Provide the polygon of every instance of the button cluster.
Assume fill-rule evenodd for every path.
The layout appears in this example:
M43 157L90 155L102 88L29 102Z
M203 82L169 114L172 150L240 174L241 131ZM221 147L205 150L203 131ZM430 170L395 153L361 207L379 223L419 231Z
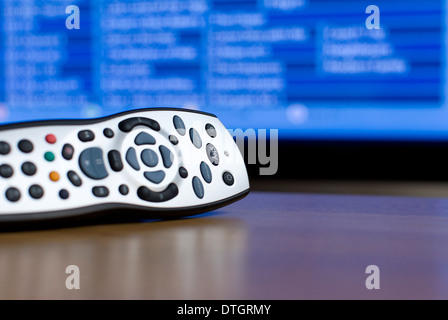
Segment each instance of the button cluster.
M215 146L211 143L207 143L205 146L205 151L208 159L213 166L218 166L220 162L219 152ZM209 185L212 181L213 177L211 167L204 161L200 163L200 171L203 181ZM204 186L201 180L197 175L192 178L192 184L193 190L197 197L201 199L204 198L205 194ZM195 128L191 128L188 130L191 143L198 149L203 148L203 140L199 132ZM184 121L177 115L173 117L174 127L181 136L185 135L187 131ZM208 136L213 139L218 136L215 126L210 123L207 123L204 129ZM234 183L234 178L232 174L226 171L222 176L224 183L228 186L232 186ZM183 179L188 178L188 171L183 167L179 167L179 176ZM178 144L178 139L172 134L169 138L170 142L174 145Z
M143 177L153 184L161 184L166 178L166 172L155 168L160 168L171 169L174 162L174 154L168 146L161 144L156 148L157 141L151 133L143 131L135 136L134 142L135 146L129 148L124 156L125 163L119 150L108 150L107 155L107 160L113 172L119 172L123 170L126 163L136 171L140 171L143 165ZM202 161L199 166L199 174L189 178L189 171L181 165L177 171L181 179L190 179L192 189L199 199L204 199L206 191L203 185L212 183L214 177L210 166L218 166L220 162L219 152L215 146L207 142L217 137L217 130L212 124L208 123L200 130L196 128L187 127L181 116L175 115L172 120L176 132L168 136L169 143L173 146L178 145L183 136L187 136L195 148L200 149L204 148L209 161ZM93 180L100 180L110 176L105 163L103 151L101 147L92 146L84 149L77 157L79 169L84 175ZM137 196L144 201L153 202L164 202L175 198L179 192L178 186L174 183L170 183L166 189L160 192L156 192L146 187L140 187L137 191ZM158 122L152 119L143 117L133 117L119 122L118 129L126 134L140 125L155 131L160 131L160 126ZM66 142L59 151L65 161L72 161L75 155L75 149L72 144ZM88 146L96 137L94 131L87 129L78 131L77 138ZM31 161L26 161L21 164L21 172L26 176L30 177L35 176L38 170L37 166ZM43 199L45 192L44 188L38 184L32 184L28 189L29 196L36 200ZM75 170L69 170L66 179L77 189L83 185L83 179ZM18 202L22 196L20 190L14 187L9 187L4 194L10 202ZM24 138L18 142L17 149L26 154L33 152L34 146L30 140ZM14 170L11 164L0 164L0 178L9 179L14 175ZM110 190L105 186L98 185L91 189L93 196L103 198L110 196ZM52 150L48 150L42 155L46 162L51 162L57 161L57 154ZM5 141L0 141L0 155L8 155L11 151L11 145ZM235 182L232 174L227 171L221 176L225 185L232 186ZM56 135L49 133L45 136L45 142L49 145L57 145L58 140ZM48 174L49 180L56 183L62 179L59 172L53 171ZM118 188L118 192L125 197L129 194L130 189L126 184L121 184ZM106 138L111 139L116 135L112 128L105 128L102 133ZM70 196L69 190L61 189L58 194L60 199L67 200ZM199 131L204 132L209 136L201 136ZM141 148L137 154L136 146Z
M166 169L172 168L174 156L170 149L164 145L160 145L158 149L151 149L151 146L156 145L156 140L149 132L140 132L134 140L135 146L148 146L137 154L135 147L130 147L127 151L125 157L126 161L134 170L139 171L141 170L140 160L146 169L143 173L143 175L150 183L159 184L166 178L166 174L163 170L147 171L146 170L156 168L161 161Z
M36 164L30 161L26 161L21 164L20 169L24 176L31 177L35 176L38 170ZM41 199L44 195L44 188L38 184L33 184L28 188L28 193L31 198L37 200ZM34 144L28 139L23 139L18 142L17 147L22 153L29 154L33 152L34 148ZM14 187L9 187L5 193L5 197L11 202L16 202L21 199L22 195L19 189ZM7 164L2 164L0 167L0 177L8 179L14 175L14 171L11 165ZM0 155L7 155L11 152L11 148L10 144L4 141L0 141ZM57 144L57 138L55 134L50 133L46 135L44 139L47 144L52 145ZM43 156L44 159L49 162L53 162L57 156L51 151L46 151ZM49 179L54 182L59 181L60 177L59 173L53 170L49 175ZM65 146L63 153L64 158L69 158L67 149ZM72 148L70 158L73 154L73 148Z

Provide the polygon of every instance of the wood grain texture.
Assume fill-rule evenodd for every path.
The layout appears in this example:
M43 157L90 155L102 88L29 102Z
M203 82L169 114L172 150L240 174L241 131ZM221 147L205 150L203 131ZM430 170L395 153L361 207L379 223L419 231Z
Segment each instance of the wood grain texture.
M434 198L328 195L253 192L244 200L208 214L193 218L176 220L86 226L50 230L0 233L0 299L334 299L399 299L448 299L448 199ZM365 286L365 268L371 264L378 265L381 271L381 289L369 291ZM67 290L65 268L73 264L79 266L81 273L81 290Z

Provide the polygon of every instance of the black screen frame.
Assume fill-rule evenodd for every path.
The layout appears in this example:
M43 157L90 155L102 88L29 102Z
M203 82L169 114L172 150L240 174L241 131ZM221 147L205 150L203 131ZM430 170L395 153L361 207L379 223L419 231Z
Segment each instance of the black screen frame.
M330 140L280 140L278 151L278 170L275 175L261 176L259 170L262 165L258 164L247 164L247 155L245 159L250 178L267 180L282 179L290 180L294 179L331 180L370 180L393 181L448 181L448 142L438 141L393 141L371 140L367 141L355 140Z

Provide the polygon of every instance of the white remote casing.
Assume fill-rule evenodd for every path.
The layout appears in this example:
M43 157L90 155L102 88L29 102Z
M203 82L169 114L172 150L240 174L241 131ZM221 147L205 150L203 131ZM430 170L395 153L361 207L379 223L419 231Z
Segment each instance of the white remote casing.
M126 213L132 211L149 218L173 218L206 212L223 206L242 198L249 193L249 181L243 158L232 136L215 115L184 109L154 108L131 111L104 118L87 120L57 120L19 123L0 126L0 141L10 146L10 152L0 155L0 165L7 165L14 171L11 177L0 177L0 221L38 221L81 216L116 209ZM118 151L121 159L122 169L115 171L107 155L113 150ZM136 145L135 138L145 132L154 138L155 144ZM165 176L160 183L153 183L145 177L144 172L163 172ZM130 148L134 148L140 170L135 170L126 157ZM33 175L25 175L21 167L26 161L34 164L37 170ZM149 150L156 165L150 168L142 160L142 152ZM44 195L37 200L29 194L32 185L41 186ZM34 149L28 154L20 150L19 143L24 140L30 141ZM68 177L69 170L75 172L82 182L82 186L75 186ZM20 191L20 199L12 201L6 195L10 188ZM80 141L79 133L88 131L95 136L92 141ZM73 148L73 157L67 160L62 154L63 148L68 145ZM207 183L200 166L209 168L212 180ZM102 172L101 177L92 178L89 170ZM183 166L189 175L183 178L178 170ZM191 129L195 129L201 139L200 147L194 133L190 134ZM100 197L94 194L94 188L102 188L103 193ZM104 129L112 130L114 137L106 137ZM185 130L178 123L175 127L175 117L182 120ZM128 193L123 195L119 186L126 186ZM57 140L48 142L49 134ZM102 151L102 159L98 159L98 150ZM165 162L168 153L170 154L167 168ZM152 125L145 124L146 119L150 119ZM164 146L165 157L162 153L160 146ZM223 175L232 181L227 184ZM209 134L210 125L215 128ZM94 158L85 155L95 153ZM85 163L85 168L81 168L81 162ZM219 160L216 164L216 150ZM209 181L210 175L204 170ZM97 166L92 169L92 161ZM104 169L108 173L104 178ZM66 194L62 198L61 191Z

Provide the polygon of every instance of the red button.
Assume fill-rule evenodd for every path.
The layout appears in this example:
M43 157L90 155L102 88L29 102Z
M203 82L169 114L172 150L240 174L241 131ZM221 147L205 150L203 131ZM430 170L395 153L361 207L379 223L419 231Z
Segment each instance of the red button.
M46 139L46 140L49 144L53 144L56 143L57 139L56 138L53 134L48 134L45 139Z

